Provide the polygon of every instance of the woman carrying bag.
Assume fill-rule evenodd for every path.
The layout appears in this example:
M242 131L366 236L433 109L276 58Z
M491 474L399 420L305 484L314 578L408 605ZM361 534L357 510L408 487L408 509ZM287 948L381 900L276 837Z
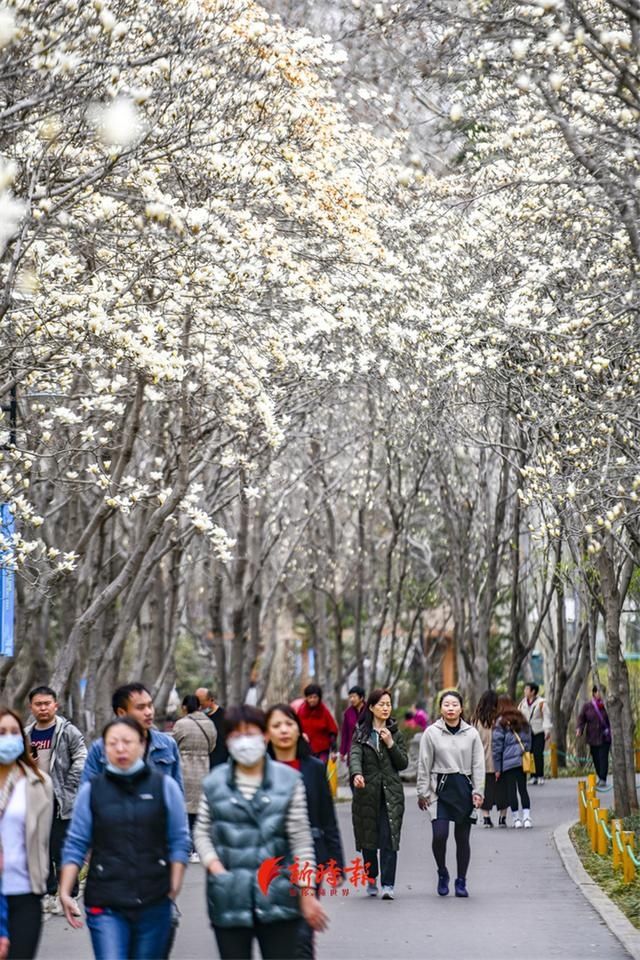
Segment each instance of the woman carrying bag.
M499 826L505 828L507 824L506 816L508 807L512 809L513 827L529 829L533 826L530 813L530 802L527 786L527 775L523 767L523 762L528 763L531 746L531 731L525 718L508 696L499 696L497 710L498 715L492 735L492 749L496 780L496 800L499 811ZM519 813L518 794L522 805L522 818Z
M374 898L378 892L377 881L379 870L378 855L380 851L380 870L383 900L393 900L397 861L404 807L404 792L399 772L408 766L407 748L396 721L391 716L392 703L390 691L376 688L369 696L363 714L354 731L349 758L350 775L353 787L352 816L356 848L361 851L364 861L369 864L367 894Z
M470 831L476 816L473 809L482 806L485 775L484 749L478 731L462 719L463 702L460 693L449 689L440 696L441 717L424 732L420 743L417 778L418 804L421 810L428 810L432 820L433 837L432 848L438 871L437 894L447 896L449 892L449 873L446 866L446 849L450 826L453 821L456 846L457 876L455 883L455 897L467 898L466 876L470 860Z

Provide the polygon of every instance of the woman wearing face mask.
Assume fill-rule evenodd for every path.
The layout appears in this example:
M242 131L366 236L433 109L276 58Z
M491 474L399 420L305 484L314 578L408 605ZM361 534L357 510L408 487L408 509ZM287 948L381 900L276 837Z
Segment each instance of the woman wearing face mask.
M356 848L361 851L364 861L369 864L367 896L377 897L378 855L380 851L380 869L383 900L393 900L397 860L404 809L404 789L398 773L408 766L407 749L396 721L391 716L392 705L390 691L376 688L368 697L363 714L354 731L349 758L349 768L353 787L352 816Z
M315 898L315 861L303 780L296 770L275 761L266 754L266 722L264 712L247 704L228 710L225 716L226 743L230 758L226 765L214 768L204 781L202 798L194 831L194 841L202 864L207 872L207 891L209 914L221 958L251 958L253 940L257 939L263 957L290 960L296 956L299 924L301 914L315 931L326 927L326 915ZM299 886L299 896L292 896L295 886Z
M428 810L432 820L433 837L432 848L438 871L437 893L442 897L449 894L449 875L446 865L446 850L450 822L454 822L454 834L456 843L457 875L455 882L455 896L467 898L466 877L470 859L470 835L474 808L482 806L485 775L484 747L477 730L462 719L463 702L460 693L449 689L440 696L441 717L424 732L420 742L417 779L418 804L421 810Z
M269 709L266 716L267 733L269 738L268 753L276 760L300 772L304 783L310 825L313 838L316 864L325 867L329 865L330 872L327 876L335 881L341 876L344 864L341 840L333 801L327 780L326 768L323 762L312 756L309 745L303 736L302 726L299 717L290 705L280 702ZM297 958L314 958L314 933L303 917L300 921ZM328 879L327 883L334 886L339 884Z
M106 725L103 736L107 764L105 770L79 789L63 852L60 888L60 899L66 919L76 929L83 924L73 911L72 888L90 848L91 856L84 898L87 921L96 960L148 960L165 956L170 933L173 904L179 892L191 846L183 795L174 780L149 767L144 761L145 733L141 725L132 717L120 717Z
M49 777L40 771L32 757L20 716L6 708L0 710L0 853L2 859L2 896L6 898L9 943L7 955L6 942L1 945L8 957L29 960L35 956L40 936L42 919L41 900L45 893L49 867L49 837L53 812L53 790Z

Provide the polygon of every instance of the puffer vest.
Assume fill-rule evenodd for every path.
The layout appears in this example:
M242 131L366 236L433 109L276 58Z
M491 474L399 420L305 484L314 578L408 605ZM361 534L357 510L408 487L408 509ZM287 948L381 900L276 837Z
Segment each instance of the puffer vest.
M167 819L163 788L163 775L145 765L140 772L130 777L114 775L107 771L92 780L90 803L93 822L91 858L85 893L85 902L88 906L133 909L147 906L166 897L170 890L170 869L167 836Z
M235 785L234 766L232 761L211 771L202 784L211 819L211 839L228 874L207 875L207 895L210 920L214 925L224 927L252 927L256 920L267 923L298 918L300 914L296 888L292 886L287 867L294 862L286 831L287 816L294 789L301 776L294 770L266 756L263 782L251 800L245 799ZM282 857L277 873L264 894L258 882L257 870L265 860Z

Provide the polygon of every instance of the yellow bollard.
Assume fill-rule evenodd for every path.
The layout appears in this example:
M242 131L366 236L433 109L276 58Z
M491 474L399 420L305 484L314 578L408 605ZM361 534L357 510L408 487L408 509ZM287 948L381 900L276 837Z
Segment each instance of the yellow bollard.
M554 780L558 778L558 755L557 744L553 741L550 746L550 764L551 776Z
M612 854L613 866L615 870L619 869L623 866L622 853L619 848L617 840L621 838L620 832L621 830L621 821L615 819L611 821L612 845Z
M596 808L594 808L593 815L593 821L592 832L590 838L592 851L596 854L598 847L598 836L600 828L599 823L599 817L600 811Z
M635 866L629 854L629 849L634 852L634 835L633 831L622 831L622 839L624 848L623 861L623 878L625 883L629 883L633 881L635 876Z
M598 818L597 853L601 856L606 856L608 852L608 840L604 829L608 824L610 812L608 809L599 811Z
M590 798L588 802L589 817L588 822L588 830L593 850L595 850L596 844L595 838L596 834L596 812L599 807L600 801L595 798Z
M586 781L582 780L578 782L578 807L579 817L581 824L586 825L587 817L587 812L586 785Z
M595 795L596 788L596 784L597 780L595 773L590 773L592 774L588 774L587 779L588 789L592 791Z

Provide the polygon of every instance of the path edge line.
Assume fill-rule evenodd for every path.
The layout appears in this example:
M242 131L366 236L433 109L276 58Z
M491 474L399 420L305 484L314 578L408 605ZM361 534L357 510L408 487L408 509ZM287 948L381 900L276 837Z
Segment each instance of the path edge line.
M556 827L553 834L554 843L565 868L570 877L585 897L598 913L610 931L620 942L634 960L640 960L640 933L588 873L582 863L575 849L569 834L570 829L575 825L574 820Z

